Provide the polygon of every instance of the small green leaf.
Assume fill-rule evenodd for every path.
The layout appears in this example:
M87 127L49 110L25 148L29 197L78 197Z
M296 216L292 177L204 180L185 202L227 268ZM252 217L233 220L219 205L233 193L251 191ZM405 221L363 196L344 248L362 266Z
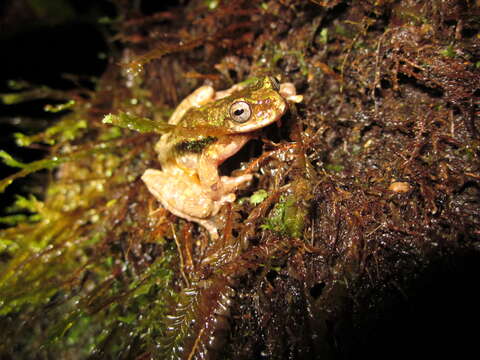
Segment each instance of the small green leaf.
M210 10L214 10L219 6L220 0L205 0L205 4L208 8Z
M250 203L254 205L260 204L262 202L268 197L268 194L266 190L262 189L258 190L249 198Z

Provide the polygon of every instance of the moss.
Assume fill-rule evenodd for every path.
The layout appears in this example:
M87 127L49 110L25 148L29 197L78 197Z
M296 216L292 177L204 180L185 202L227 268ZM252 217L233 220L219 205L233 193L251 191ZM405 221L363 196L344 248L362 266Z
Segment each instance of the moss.
M439 51L440 54L444 56L452 58L456 56L456 53L454 47L451 45L450 45L444 49Z
M119 115L107 114L103 119L103 123L108 124L112 124L126 129L133 130L140 132L156 132L161 134L172 131L172 126L164 122L157 122L150 119L133 115L126 113L120 113Z
M305 225L304 221L306 213L302 207L298 205L299 200L293 195L281 196L279 203L276 203L270 215L265 224L262 225L262 229L271 230L290 237L297 238L302 237L304 226Z
M257 205L264 201L268 196L268 192L266 190L262 189L261 189L259 190L258 190L254 193L252 195L249 199L250 203L254 205Z

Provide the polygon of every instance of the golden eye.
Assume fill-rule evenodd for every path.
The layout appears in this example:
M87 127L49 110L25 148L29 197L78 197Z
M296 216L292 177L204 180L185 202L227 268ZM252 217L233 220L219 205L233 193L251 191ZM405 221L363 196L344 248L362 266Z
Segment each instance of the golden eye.
M251 110L249 104L244 101L240 101L233 103L230 108L230 115L233 120L234 121L240 123L244 123L248 121L250 119L251 115Z

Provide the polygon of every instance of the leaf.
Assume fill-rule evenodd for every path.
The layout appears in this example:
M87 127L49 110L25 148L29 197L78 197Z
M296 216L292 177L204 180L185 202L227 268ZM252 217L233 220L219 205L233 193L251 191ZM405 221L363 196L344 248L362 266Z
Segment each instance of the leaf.
M262 189L255 191L249 199L250 203L254 205L260 204L262 202L268 197L268 192L265 190L263 189Z

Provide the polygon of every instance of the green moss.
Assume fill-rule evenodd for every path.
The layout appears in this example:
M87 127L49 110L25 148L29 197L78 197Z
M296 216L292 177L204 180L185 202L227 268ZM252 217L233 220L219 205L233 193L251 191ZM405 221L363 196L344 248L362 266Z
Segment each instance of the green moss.
M15 83L10 83L22 90L21 92L7 93L0 94L0 100L6 105L11 105L34 100L39 99L51 99L63 101L68 97L65 92L49 88L50 87L44 86L32 87L31 85L22 83L19 84ZM29 87L25 90L24 87Z
M52 169L64 163L74 161L92 155L110 151L114 145L112 144L107 144L101 143L94 147L86 150L75 151L62 156L52 156L48 158L36 161L26 164L20 162L16 160L4 151L0 151L0 156L7 165L21 168L22 170L12 175L7 177L0 181L0 192L3 192L7 186L17 179L38 171L48 169Z
M325 169L334 172L339 172L343 171L344 167L343 165L339 164L325 164Z
M13 241L8 239L4 239L0 238L0 253L8 253L16 251L18 249L18 245ZM11 224L15 224L22 220L17 221L12 221L12 222L0 220L2 223Z
M44 111L55 113L70 109L74 107L76 103L74 100L71 100L65 103L54 105L46 105L44 109L46 110Z
M254 205L257 205L264 201L268 196L268 192L267 191L263 189L258 189L249 199L250 203Z
M453 45L450 45L448 46L442 50L439 51L440 54L446 57L448 57L452 58L456 56L456 53L454 48Z
M126 113L121 113L118 115L108 114L103 118L103 123L107 124L111 124L119 127L144 133L145 132L156 132L161 134L172 131L176 127L165 122L158 122L151 120L147 118L137 116Z
M205 7L206 6L207 6L209 10L215 10L219 5L221 1L219 0L204 0Z
M32 195L29 195L29 198L17 195L15 203L11 206L5 209L4 212L11 215L0 217L0 222L9 225L15 225L21 223L29 223L36 222L40 220L42 216L38 210L38 206L40 202ZM24 213L25 211L29 214Z
M24 168L28 166L28 165L21 162L15 159L9 154L6 152L2 150L0 150L0 157L6 165L13 167L22 168Z
M308 74L309 67L305 59L304 53L300 50L294 49L295 48L284 49L277 44L272 42L267 42L265 51L263 53L258 66L264 69L263 72L273 74L280 72L279 65L281 61L288 57L293 57L298 64L302 75L307 76ZM299 48L301 48L301 44L299 44Z
M317 38L317 42L321 44L326 45L328 42L328 28L323 28L320 32Z
M16 143L20 146L29 146L34 143L44 143L50 145L71 141L81 136L88 127L88 121L82 116L82 112L70 114L64 117L54 125L49 127L46 131L30 136L25 135L21 133L16 133L15 135Z
M272 210L269 217L262 226L263 229L271 230L292 237L298 238L302 236L304 225L304 219L306 215L306 212L304 208L298 204L298 199L293 195L288 195L286 196L282 196L279 201Z

